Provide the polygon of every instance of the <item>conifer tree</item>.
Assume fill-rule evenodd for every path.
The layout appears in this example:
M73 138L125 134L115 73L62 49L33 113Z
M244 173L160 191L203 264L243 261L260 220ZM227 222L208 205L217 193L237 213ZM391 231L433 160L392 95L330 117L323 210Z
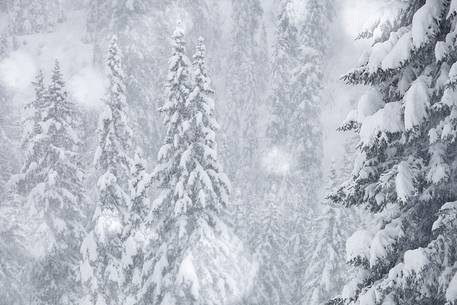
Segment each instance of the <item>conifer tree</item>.
M228 60L228 76L227 84L230 101L227 105L227 116L224 123L227 141L224 146L229 150L223 152L228 162L235 164L240 164L239 168L230 175L243 182L253 184L249 189L255 190L258 186L257 182L260 154L260 144L257 136L260 132L259 121L260 104L264 98L265 80L268 67L266 35L263 20L263 10L259 0L250 0L246 1L232 1L232 16L233 22L232 51Z
M84 173L81 167L78 148L80 144L78 111L68 96L58 62L56 61L47 93L41 125L41 135L45 142L43 158L38 160L37 169L42 172L44 180L39 182L31 192L37 211L52 235L54 243L44 258L39 261L34 274L36 278L35 283L39 283L37 300L37 304L72 304L79 299L80 287L76 270L79 259L79 246L84 232L85 220L84 210L85 206L85 197L83 189L83 183Z
M45 89L42 72L38 74L35 84L36 98L30 105L32 112L28 120L29 124L24 134L24 144L27 150L25 161L20 173L12 178L11 183L15 192L14 202L23 201L24 210L21 210L23 231L37 244L44 235L47 244L43 255L32 263L31 275L34 293L32 297L34 304L73 304L79 297L78 277L75 271L78 260L78 249L84 231L85 219L84 213L85 197L82 186L84 175L79 159L79 114L75 106L69 99L58 62L56 61L49 88Z
M136 304L139 300L139 296L142 284L142 273L144 261L144 253L146 246L146 238L145 233L147 229L146 224L146 217L149 211L150 207L147 197L147 193L152 183L152 177L146 171L146 165L141 155L140 151L137 151L132 162L131 171L131 177L129 182L130 198L130 202L128 212L128 216L122 235L124 246L122 256L122 263L124 278L122 285L124 292L124 304Z
M16 206L10 204L5 201L0 204L0 296L2 304L21 305L25 304L30 294L24 290L30 288L27 278L26 266L31 259L28 254L25 245L25 240L24 233L18 224L21 222L21 216Z
M306 258L312 255L314 242L311 238L313 215L317 213L320 189L322 146L322 138L320 117L323 60L328 47L325 42L329 37L328 31L331 23L332 7L328 1L308 1L302 23L291 14L294 4L291 0L279 1L279 13L277 18L272 68L273 86L270 110L272 117L267 129L267 140L270 147L282 154L288 154L290 169L280 175L273 173L268 176L269 185L285 188L277 191L276 202L286 202L284 214L292 216L282 219L283 223L279 226L291 235L285 245L280 246L274 251L279 252L286 247L286 259L291 263L292 277L286 280L290 283L292 294L287 298L291 302L297 302L303 297L301 293L305 279L305 272L309 263ZM282 256L272 256L276 259Z
M18 152L16 149L17 144L12 140L12 136L16 136L16 128L12 128L15 120L12 116L13 110L9 101L10 96L5 88L0 83L0 104L3 110L0 116L0 140L2 144L0 147L0 164L2 171L0 174L0 266L0 298L5 304L22 305L30 294L23 291L25 287L30 288L27 278L27 262L31 260L27 253L25 233L21 225L23 218L20 210L20 206L15 197L15 190L8 181L10 180L15 181L13 176L19 169ZM2 53L2 43L0 40L0 61L7 53ZM3 51L7 52L6 47Z
M303 303L314 305L324 304L340 292L347 277L348 273L348 269L345 263L345 243L350 234L354 232L355 222L355 214L350 210L344 210L343 208L332 206L330 201L326 200L321 206L312 221L312 248L305 260L311 262L308 266L303 277L301 293ZM326 183L325 194L329 194L335 190L342 181L337 172L334 160Z
M87 39L95 44L94 60L97 65L103 61L103 51L108 43L111 36L115 33L118 38L118 44L124 56L123 62L125 74L129 76L125 78L126 97L129 101L130 111L132 113L131 128L138 134L137 143L146 154L156 154L160 146L157 140L161 135L160 117L156 110L160 106L161 100L157 96L156 92L162 90L162 85L166 79L166 70L161 68L166 65L166 58L162 57L166 51L164 42L167 25L163 17L166 5L163 1L148 1L147 6L144 0L137 0L133 1L127 0L114 1L110 0L91 0L89 13L86 22Z
M356 163L352 177L330 196L333 201L347 207L362 206L374 214L377 225L371 230L362 230L353 234L347 243L347 261L359 271L357 276L347 284L340 298L333 300L334 304L450 304L456 303L455 216L455 153L456 138L455 117L455 88L456 72L454 39L452 34L456 24L457 11L453 1L393 1L389 3L390 16L395 16L394 22L381 20L361 36L371 38L373 44L359 66L343 77L348 84L365 84L372 88L361 98L352 128L358 132L360 140L357 150Z
M8 38L6 32L4 32L0 34L0 60L2 60L7 56L9 51Z
M215 134L218 126L214 116L214 106L213 93L207 73L203 40L199 41L193 64L194 69L193 86L191 83L189 61L185 54L184 32L178 27L174 33L173 55L170 59L168 82L168 99L161 110L164 114L167 131L164 144L159 153L159 164L154 172L159 181L161 193L154 203L155 210L151 215L151 222L155 222L158 236L156 248L148 253L147 264L151 268L146 271L144 300L153 304L200 304L204 302L208 304L218 304L217 299L207 299L204 294L212 292L200 287L194 258L205 253L193 252L193 248L197 246L202 239L212 238L223 227L218 216L228 202L229 183L218 162ZM210 286L216 286L215 279L224 282L224 274L209 276ZM216 251L213 244L211 249L202 249L203 252ZM202 274L210 274L214 270L208 269Z
M93 161L101 174L97 183L98 196L99 198L92 221L92 227L81 245L82 261L80 268L82 281L85 287L83 304L121 304L123 300L122 284L125 280L121 260L123 249L123 238L122 233L128 218L130 199L128 192L128 186L130 170L130 163L129 152L131 148L131 131L128 124L127 105L125 94L124 73L122 69L121 56L116 37L113 37L109 48L106 62L109 84L105 100L105 109L100 119L99 126L99 144Z
M11 99L11 95L5 87L0 84L0 105L4 111L0 115L0 141L2 144L0 147L0 163L2 170L0 173L0 201L5 198L8 193L8 180L20 169L20 154L19 150L20 142L15 139L20 138L20 131L18 127L17 111L13 106L10 100Z
M292 304L293 290L292 280L295 271L290 263L291 262L287 247L290 239L290 231L291 227L287 222L288 215L285 206L285 202L278 201L278 198L285 198L283 185L272 184L262 204L262 208L257 211L258 220L250 224L255 228L255 232L252 237L248 242L254 249L256 257L259 263L259 269L255 279L254 288L248 296L249 304Z

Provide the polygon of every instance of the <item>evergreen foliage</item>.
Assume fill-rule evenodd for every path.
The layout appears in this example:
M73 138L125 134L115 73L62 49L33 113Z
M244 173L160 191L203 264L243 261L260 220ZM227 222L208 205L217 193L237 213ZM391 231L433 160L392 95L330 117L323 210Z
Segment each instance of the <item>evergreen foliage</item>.
M336 202L346 207L363 206L376 215L376 225L373 229L356 232L347 242L347 260L360 271L357 277L346 285L341 297L333 303L356 304L455 304L455 250L455 224L452 212L456 195L454 191L455 109L454 105L455 59L453 52L454 31L456 19L455 1L412 1L392 1L389 10L395 10L393 22L380 21L363 36L372 39L373 45L364 57L360 66L343 77L348 84L368 84L373 90L360 100L353 126L360 136L355 168L352 177L330 197Z
M97 183L97 187L99 199L92 220L91 230L85 238L81 246L81 251L83 258L80 268L81 276L85 289L84 293L83 304L123 304L124 296L122 286L125 279L121 260L124 247L122 234L128 220L130 201L130 196L128 192L128 186L130 174L130 159L129 155L132 145L132 134L128 121L128 106L125 95L124 75L120 52L117 42L117 38L113 37L109 48L106 62L109 84L105 100L105 109L100 118L99 129L99 145L95 154L94 163L100 172L100 176Z

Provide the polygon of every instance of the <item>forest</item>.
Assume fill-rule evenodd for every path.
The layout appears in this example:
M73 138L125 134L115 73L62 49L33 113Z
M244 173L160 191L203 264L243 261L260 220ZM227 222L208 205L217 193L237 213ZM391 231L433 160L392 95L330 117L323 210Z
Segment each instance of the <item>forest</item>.
M457 305L457 0L0 0L0 305Z

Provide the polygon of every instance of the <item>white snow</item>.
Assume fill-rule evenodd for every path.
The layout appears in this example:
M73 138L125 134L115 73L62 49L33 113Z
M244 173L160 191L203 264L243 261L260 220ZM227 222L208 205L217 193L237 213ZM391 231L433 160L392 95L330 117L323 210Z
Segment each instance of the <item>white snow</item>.
M93 278L93 271L91 266L88 260L83 260L80 266L81 281L84 283L88 281L89 279Z
M417 248L419 249L410 250L406 251L404 255L404 260L403 271L407 274L416 273L416 274L420 273L423 269L429 262L428 258L427 257L423 248Z
M192 296L196 299L198 299L200 294L200 285L198 276L197 276L195 268L193 264L193 259L192 254L188 254L183 260L179 268L177 276L177 283L179 284L190 285L191 289Z
M397 33L402 36L398 40L395 45L387 55L382 61L382 69L386 70L389 69L394 69L400 67L402 63L403 63L408 59L413 48L412 43L412 38L410 30L406 30L402 35L402 30Z
M451 67L449 71L449 82L452 83L457 81L457 63L454 63Z
M448 19L451 15L456 13L457 11L457 0L451 0L451 2L448 14L447 18L448 16Z
M367 291L361 293L359 297L359 301L358 304L361 305L373 305L377 303L376 300L376 292L374 287L370 287Z
M81 253L84 255L86 252L90 261L95 261L97 258L97 245L93 233L89 233L83 241L82 244L81 249Z
M362 126L360 132L360 138L363 145L370 145L379 134L380 133L387 133L385 132L394 133L399 132L403 130L402 107L400 102L393 102L385 105L383 109L378 110L375 114L369 116L362 121Z
M398 31L390 34L389 40L376 43L372 48L368 61L367 66L369 72L372 73L377 72L377 70L383 66L383 62L388 55L394 48L399 40L405 33L405 29L403 28ZM386 64L390 63L394 63L395 56L398 51L396 51L391 57L387 59ZM404 47L404 41L403 44Z
M280 176L284 176L288 174L291 168L292 158L286 150L279 147L273 147L263 156L262 160L262 164L264 171Z
M441 182L448 177L449 170L449 166L445 161L443 157L445 156L445 152L442 146L437 144L430 148L431 157L430 160L430 169L427 175L427 181L432 183L437 184Z
M14 90L23 90L31 85L31 83L34 79L37 69L36 65L32 57L28 53L18 50L19 51L12 52L9 57L0 62L0 80L8 87Z
M427 84L422 76L415 81L413 83L408 91L407 91L403 100L405 109L404 114L405 126L406 130L410 130L417 126L421 124L428 115L428 109L430 105L429 96L429 90Z
M99 240L103 243L107 242L107 237L116 234L120 234L122 229L122 225L120 217L114 213L109 211L103 211L97 220L95 231L98 236L99 236Z
M457 273L455 273L450 282L446 290L446 300L449 302L455 302L457 299Z
M75 75L68 80L67 86L69 91L74 99L80 104L85 106L89 108L98 108L102 106L102 100L104 96L107 84L107 80L102 72L92 67L88 66L75 73Z
M359 230L354 233L346 242L346 260L349 261L358 257L364 259L368 259L370 255L370 246L372 238L372 234L366 230Z
M408 162L402 161L398 166L398 172L395 181L396 190L398 198L403 202L406 202L409 197L415 192L414 181L414 177L413 173L410 168Z
M124 266L128 266L133 264L133 258L138 252L138 246L134 236L130 235L127 239L124 244L124 253L122 257L122 263Z
M438 28L438 24L434 20L440 20L440 15L443 9L443 1L439 0L427 0L425 4L414 14L412 24L412 37L414 46L417 48L421 47L423 44L427 42L428 38L437 32Z
M381 95L377 90L373 89L369 89L360 99L358 104L357 111L357 122L361 122L367 117L375 113L384 106L384 102Z
M451 215L455 215L457 211L457 202L447 202L441 207L439 216L437 220L433 223L432 230L434 231L442 227L447 225L448 220L447 219L449 214Z
M389 250L391 250L393 246L403 234L401 227L391 223L391 224L387 225L384 229L378 231L375 235L370 244L370 256L369 261L371 267L375 266L379 261L386 258L388 254Z

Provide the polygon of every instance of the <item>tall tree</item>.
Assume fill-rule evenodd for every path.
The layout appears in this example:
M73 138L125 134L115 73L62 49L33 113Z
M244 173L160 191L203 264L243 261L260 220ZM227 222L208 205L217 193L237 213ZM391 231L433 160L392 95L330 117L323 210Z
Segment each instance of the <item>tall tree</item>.
M140 151L137 151L132 162L131 171L131 175L129 183L130 197L130 203L128 209L128 215L122 235L123 243L124 244L121 262L123 267L124 279L122 285L124 291L124 304L135 304L139 301L139 297L142 285L142 273L145 257L146 242L147 238L145 234L147 227L146 221L147 215L150 209L150 205L147 197L147 193L152 183L152 176L146 172L146 165L141 155Z
M27 262L31 260L27 252L25 232L21 226L23 219L20 209L20 204L16 199L14 188L10 190L11 185L8 182L19 169L19 154L16 148L17 144L12 139L17 134L13 118L11 114L14 112L9 100L10 96L4 87L0 84L0 104L3 110L4 110L0 116L0 140L2 144L0 147L0 162L2 170L0 177L0 244L0 297L6 304L19 305L25 304L25 301L30 294L22 292L24 287L30 287L27 278ZM4 43L4 50L0 45L0 60L7 56L7 43ZM42 87L44 91L44 83Z
M27 221L21 224L30 228L31 237L40 240L34 231L40 232L44 234L46 244L44 254L34 261L32 265L32 285L34 289L33 304L67 304L74 303L79 297L79 290L78 277L75 271L78 260L79 245L84 231L85 219L84 213L85 197L82 185L84 174L79 161L79 114L75 106L70 100L68 96L58 62L56 61L49 88L44 88L43 75L39 73L35 84L36 92L36 99L31 103L32 113L29 119L30 124L25 133L24 139L27 150L25 162L20 174L16 175L12 180L17 195L24 198L24 209L22 213Z
M16 206L5 201L0 204L0 296L2 304L21 305L25 304L29 299L30 292L24 290L30 288L29 284L27 280L28 276L26 267L31 258L28 254L25 242L26 239L20 225L22 218Z
M47 91L44 115L40 124L42 131L40 136L44 138L45 142L43 158L35 161L37 170L43 174L43 178L30 193L33 198L35 207L43 222L49 229L54 242L50 250L43 259L39 261L34 272L36 278L35 282L39 287L37 299L37 304L72 304L80 298L80 287L76 270L79 259L79 246L84 232L85 220L85 196L83 188L84 171L81 167L78 148L81 143L79 137L79 114L75 106L70 100L68 96L58 62L56 61L51 79L51 83Z
M247 1L232 1L232 18L233 22L232 37L232 51L228 59L228 78L227 83L229 102L224 110L227 114L224 124L226 142L224 154L229 164L240 164L237 168L229 168L230 174L237 180L253 184L252 190L256 187L256 180L259 170L259 163L260 157L258 135L260 131L259 118L261 101L265 98L265 86L267 59L267 48L262 6L258 0L249 0Z
M124 55L123 63L126 76L125 81L126 97L129 101L130 109L132 113L131 126L138 136L136 140L146 154L156 154L159 148L159 139L162 133L159 116L156 110L160 105L162 97L157 95L166 79L166 70L161 68L166 65L165 48L163 41L167 39L166 34L168 28L164 17L166 9L168 3L163 1L125 0L116 1L110 0L91 0L89 4L90 8L86 23L87 39L95 45L94 58L95 64L103 63L103 51L107 46L112 35L116 34L118 38L118 45Z
M361 205L376 215L377 224L372 230L358 231L348 241L348 261L360 271L355 279L347 284L341 297L332 302L342 304L454 304L456 300L456 256L455 179L456 111L454 102L456 73L454 34L457 13L454 1L391 1L388 8L395 20L387 27L384 22L378 22L365 37L371 37L374 43L359 66L343 78L350 84L367 84L372 89L360 100L357 115L352 126L360 135L355 167L352 178L331 196L334 201L348 207Z
M259 117L262 112L262 101L266 96L265 91L268 68L266 32L264 22L264 13L260 1L255 0L247 1L231 1L232 6L230 36L231 51L227 56L225 67L227 72L224 80L225 88L224 96L227 102L220 106L220 111L226 115L222 117L222 145L221 152L227 165L228 174L235 181L234 185L244 186L234 189L239 203L231 206L227 213L226 221L232 223L238 236L248 245L252 246L251 252L255 252L257 247L261 247L257 243L259 236L262 232L261 225L257 217L261 206L258 199L261 192L260 182L261 170L261 154L262 144L257 136L262 133ZM257 255L264 257L269 256L265 252ZM254 299L258 296L249 296L249 299Z
M0 141L2 144L0 147L0 162L2 169L0 176L0 201L2 201L7 193L7 182L13 174L17 172L19 168L19 158L20 160L19 143L15 139L19 138L20 132L17 115L17 110L13 105L11 98L11 94L3 84L0 84L0 104L3 110L0 116ZM2 34L0 37L0 62L9 55L9 46L6 34Z
M174 33L173 56L169 59L168 98L161 110L164 114L167 131L164 144L159 153L159 164L154 172L159 181L162 191L154 203L155 210L151 215L151 222L155 222L158 236L157 245L148 255L150 269L146 273L144 299L153 304L199 304L203 302L210 304L219 304L222 299L211 297L213 291L217 291L216 279L225 285L230 285L223 274L216 268L209 267L220 252L218 243L204 243L208 239L212 240L224 227L219 218L219 214L225 207L228 201L229 183L219 164L215 135L218 125L215 119L213 93L207 73L203 40L199 41L193 64L194 68L193 86L191 83L189 61L185 54L185 46L183 30L178 27ZM198 264L198 257L206 255L213 252L216 256L208 255L208 265ZM205 275L206 279L200 279L199 275Z
M116 37L112 37L106 62L109 84L105 100L105 109L100 119L99 128L99 144L93 161L101 173L97 185L99 200L95 209L91 229L85 238L81 246L82 260L80 268L81 272L81 277L85 287L83 304L121 304L123 300L122 284L124 280L124 276L121 261L123 249L123 239L122 232L127 221L130 202L128 187L130 168L129 152L131 148L132 134L128 122L128 106L125 95L124 73L122 65L121 56Z
M311 262L308 266L303 277L301 293L302 297L301 302L312 305L316 305L323 304L338 294L341 290L348 273L348 269L345 263L345 243L347 238L354 232L355 222L355 213L351 210L346 210L340 207L335 207L327 200L322 203L312 220L312 248L305 260ZM327 179L325 193L329 194L335 190L340 184L342 179L337 172L335 162L333 162L329 175Z

